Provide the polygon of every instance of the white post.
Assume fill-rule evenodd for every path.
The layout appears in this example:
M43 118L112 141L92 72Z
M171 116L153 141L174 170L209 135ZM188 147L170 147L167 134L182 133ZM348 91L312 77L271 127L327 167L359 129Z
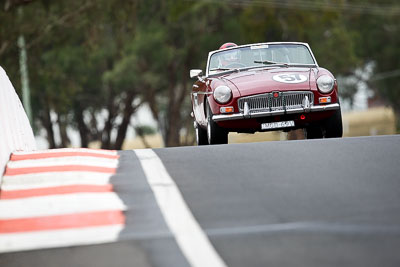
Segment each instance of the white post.
M26 50L25 39L23 35L20 35L18 39L18 46L20 50L20 67L21 79L23 104L25 108L30 123L32 123L32 115L30 97L29 78L27 64L27 54Z

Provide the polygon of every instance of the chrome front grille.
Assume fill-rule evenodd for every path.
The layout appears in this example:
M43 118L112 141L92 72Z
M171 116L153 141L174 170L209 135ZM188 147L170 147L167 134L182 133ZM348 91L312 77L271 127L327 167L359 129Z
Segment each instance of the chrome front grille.
M314 102L314 94L309 91L291 91L289 92L276 92L280 95L278 97L274 97L274 92L256 95L245 97L238 99L238 106L241 113L244 109L245 102L247 102L250 112L253 113L269 110L269 111L280 110L286 109L287 110L303 107L303 102L306 96L307 96L311 106Z

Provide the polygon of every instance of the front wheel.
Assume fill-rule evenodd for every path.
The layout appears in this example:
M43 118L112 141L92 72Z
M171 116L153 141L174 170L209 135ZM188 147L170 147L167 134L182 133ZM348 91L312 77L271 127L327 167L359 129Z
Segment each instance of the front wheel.
M208 145L207 134L207 130L204 129L196 123L195 127L196 137L196 141L198 146L204 145Z
M207 104L207 108L206 112L207 116L207 136L208 142L210 145L215 144L227 144L228 142L228 132L222 128L218 126L218 124L212 120L212 112L210 107L209 106L208 101Z
M312 125L314 126L310 126L304 129L305 138L308 139L318 139L323 138L323 133L321 127L320 127L316 125Z
M339 138L343 136L343 130L342 121L341 110L339 109L340 110L336 110L334 114L330 117L324 121L325 137L326 138Z

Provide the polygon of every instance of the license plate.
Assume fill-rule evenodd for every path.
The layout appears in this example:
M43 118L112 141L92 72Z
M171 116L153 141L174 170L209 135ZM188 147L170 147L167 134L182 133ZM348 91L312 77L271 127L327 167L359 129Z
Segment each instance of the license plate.
M263 130L274 129L281 128L294 127L294 125L295 125L293 120L289 121L284 121L268 123L262 123L261 125L261 129Z

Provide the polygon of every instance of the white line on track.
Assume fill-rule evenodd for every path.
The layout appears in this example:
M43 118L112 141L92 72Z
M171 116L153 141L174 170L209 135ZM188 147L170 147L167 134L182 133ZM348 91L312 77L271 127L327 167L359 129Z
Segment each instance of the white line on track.
M5 199L0 201L0 219L10 219L58 215L69 214L84 212L111 210L126 210L126 206L116 194L112 192L113 193L81 193L61 195L44 196L19 199L10 199L12 200Z
M177 186L168 173L158 156L150 149L144 149L142 150L134 150L140 161L148 182L154 194L161 211L182 252L192 266L197 266L202 267L206 266L221 267L226 265L222 259L218 254L194 217L184 200Z
M6 234L0 235L0 253L5 252L19 251L37 249L72 246L73 245L83 245L108 243L117 241L119 234L124 227L123 225L113 225L109 226L89 227L86 228L70 229L48 231L42 231Z
M256 234L281 233L289 231L295 231L299 233L309 232L310 233L330 233L341 234L339 233L348 234L371 234L373 233L399 235L400 233L400 227L397 225L386 225L364 224L331 223L312 221L301 221L299 222L294 222L275 224L255 225L251 226L235 227L223 228L207 229L206 232L212 236L217 236L249 234Z

